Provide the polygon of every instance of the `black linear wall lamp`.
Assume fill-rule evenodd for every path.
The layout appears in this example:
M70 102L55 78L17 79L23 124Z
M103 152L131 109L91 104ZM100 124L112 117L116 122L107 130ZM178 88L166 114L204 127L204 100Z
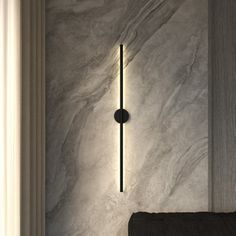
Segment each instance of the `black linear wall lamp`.
M123 183L123 168L124 164L123 159L124 155L123 144L123 124L128 121L129 117L129 114L127 110L123 109L123 100L124 102L123 93L123 78L124 80L123 71L123 46L121 43L120 48L120 109L116 110L115 114L114 112L114 117L116 121L120 124L120 192L123 192L124 188Z

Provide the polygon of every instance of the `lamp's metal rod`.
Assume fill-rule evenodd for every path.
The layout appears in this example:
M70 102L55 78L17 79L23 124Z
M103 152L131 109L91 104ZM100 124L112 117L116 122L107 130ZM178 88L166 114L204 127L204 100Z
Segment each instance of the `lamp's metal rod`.
M120 192L123 192L123 46L121 43L120 48L120 103L121 115L120 132Z

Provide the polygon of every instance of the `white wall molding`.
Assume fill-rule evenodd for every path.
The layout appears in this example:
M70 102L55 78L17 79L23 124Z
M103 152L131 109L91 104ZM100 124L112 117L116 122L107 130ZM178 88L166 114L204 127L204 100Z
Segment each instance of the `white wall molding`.
M21 40L20 23L20 0L0 0L0 97L0 176L0 235L9 236L20 236L20 129L21 105L20 101L21 93L21 75L20 44Z

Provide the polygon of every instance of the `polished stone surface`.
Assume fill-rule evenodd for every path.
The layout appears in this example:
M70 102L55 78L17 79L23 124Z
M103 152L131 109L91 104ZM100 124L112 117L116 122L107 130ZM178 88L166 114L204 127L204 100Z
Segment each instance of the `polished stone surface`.
M208 143L207 60L207 0L47 0L46 5L46 67L47 101L46 200L46 236L127 236L127 225L132 212L140 211L161 212L203 211L208 209ZM114 112L118 107L118 51L120 42L125 45L125 106L130 114L130 119L125 125L125 193L119 193L119 162L118 143L119 127L113 118Z

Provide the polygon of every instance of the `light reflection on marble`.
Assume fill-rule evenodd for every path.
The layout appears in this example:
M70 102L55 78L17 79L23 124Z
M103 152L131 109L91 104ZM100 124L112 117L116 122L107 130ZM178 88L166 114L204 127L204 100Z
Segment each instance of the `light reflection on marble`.
M107 236L111 235L120 236L127 235L127 223L132 212L141 211L157 212L164 211L203 211L208 209L208 168L207 152L208 146L207 119L207 0L68 0L48 0L46 11L47 22L46 49L47 109L46 212L46 236ZM118 130L118 126L112 117L117 107L118 88L117 84L118 70L118 56L117 49L120 43L125 44L125 82L126 106L132 117L125 127L126 148L125 157L125 193L119 193Z

